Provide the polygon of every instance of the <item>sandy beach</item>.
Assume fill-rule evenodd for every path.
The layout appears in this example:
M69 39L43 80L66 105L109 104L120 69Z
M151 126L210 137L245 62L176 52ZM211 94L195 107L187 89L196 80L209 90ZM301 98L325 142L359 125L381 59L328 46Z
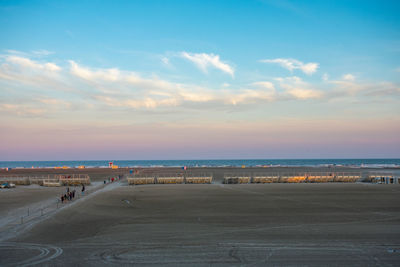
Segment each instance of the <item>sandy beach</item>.
M231 185L221 184L224 172L254 172L260 169L230 169L210 168L195 171L213 173L215 177L214 184L198 184L129 186L125 179L99 187L86 197L65 205L62 209L31 221L29 228L22 228L11 238L0 242L0 266L6 266L39 264L47 266L71 264L79 266L160 265L230 266L253 265L296 266L300 265L365 266L375 265L396 266L400 261L400 186L363 183L279 184L253 184ZM31 185L0 191L1 215L53 199L65 188L47 188ZM93 175L92 181L99 184L103 180L128 170L84 170ZM180 171L178 169L147 169L147 173ZM32 174L37 170L15 170ZM300 171L296 169L283 169L288 172Z

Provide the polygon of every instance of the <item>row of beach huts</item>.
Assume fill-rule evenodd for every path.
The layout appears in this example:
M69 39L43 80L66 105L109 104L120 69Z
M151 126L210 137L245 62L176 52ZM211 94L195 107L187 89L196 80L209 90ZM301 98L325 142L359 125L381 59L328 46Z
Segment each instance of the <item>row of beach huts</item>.
M229 184L236 184L259 183L316 183L339 182L359 182L362 178L361 174L356 174L352 173L348 174L343 173L339 174L331 173L329 174L294 174L290 175L286 174L281 175L277 174L273 174L263 175L264 174L249 176L232 176L228 175L224 177L224 183Z
M331 183L338 182L345 183L366 182L382 184L399 184L400 178L391 174L369 174L364 176L360 173L325 173L269 174L257 173L249 174L227 173L223 175L222 183L227 184L256 184L279 183ZM214 180L212 174L204 173L200 174L192 173L153 174L139 173L127 177L128 184L133 185L156 184L211 184ZM0 183L11 183L17 185L24 185L37 184L43 186L57 187L59 186L88 185L91 183L89 175L85 174L70 174L72 175L34 176L11 176L13 175L0 176Z
M86 185L90 185L90 179L89 175L83 174L72 174L70 175L54 175L40 176L18 175L6 175L0 177L0 183L11 183L17 185L26 185L37 184L43 186L52 187L65 186L82 185L82 184Z
M127 177L128 184L132 185L155 184L211 184L213 179L211 175L209 176L196 176L186 177L182 175L176 174L177 175L163 176L164 177L154 176L155 177L144 176L144 177L139 175L137 176Z
M304 173L302 174L253 174L249 175L241 174L225 174L222 183L227 184L253 184L276 183L322 183L339 182L344 183L367 182L387 184L395 184L399 183L399 178L392 175L382 174L384 175L368 175L363 177L361 173ZM210 174L197 175L178 173L160 176L143 175L139 174L127 177L127 180L130 185L157 184L211 184L213 181L213 176Z

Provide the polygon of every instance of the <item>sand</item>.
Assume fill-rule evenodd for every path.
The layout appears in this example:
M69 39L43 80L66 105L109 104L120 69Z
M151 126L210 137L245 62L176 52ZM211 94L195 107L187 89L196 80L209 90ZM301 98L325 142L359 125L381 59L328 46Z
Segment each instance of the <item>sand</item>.
M356 184L260 184L226 185L221 184L217 182L210 185L156 185L128 186L125 180L104 187L91 196L70 206L39 222L19 236L0 243L0 266L22 264L95 266L112 265L163 265L228 266L251 265L260 266L271 265L278 266L297 265L367 266L371 265L398 266L400 262L400 185ZM223 171L216 169L220 175Z
M54 202L58 201L58 196L65 191L65 187L44 187L37 185L32 185L28 186L18 186L12 189L4 189L0 191L0 217L11 216L14 211L31 206L33 208L40 206L42 202L47 203L50 198Z

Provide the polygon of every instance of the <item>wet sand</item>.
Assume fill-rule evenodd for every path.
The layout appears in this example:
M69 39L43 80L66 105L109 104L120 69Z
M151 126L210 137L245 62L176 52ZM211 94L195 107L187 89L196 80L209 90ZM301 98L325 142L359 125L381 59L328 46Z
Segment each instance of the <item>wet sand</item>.
M163 265L228 266L251 265L260 266L271 265L278 266L297 265L368 266L373 265L398 266L400 262L400 185L354 184L331 183L327 184L260 184L226 185L216 183L209 185L158 185L128 186L125 180L107 186L95 195L68 207L33 226L30 230L13 239L0 243L0 265L23 263L27 264L95 266L144 265Z

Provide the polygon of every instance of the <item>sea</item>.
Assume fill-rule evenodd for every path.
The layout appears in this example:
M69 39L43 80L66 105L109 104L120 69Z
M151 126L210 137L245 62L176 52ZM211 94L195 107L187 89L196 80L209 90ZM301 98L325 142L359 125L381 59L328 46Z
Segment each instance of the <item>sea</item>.
M376 168L400 168L400 159L395 159L390 159L212 159L190 160L91 160L69 161L0 161L0 168L7 168L11 169L16 168L42 168L67 167L74 168L80 166L84 166L87 168L95 167L102 168L108 167L110 162L120 167L138 168L139 167L214 167L250 167L299 166L314 167L323 166L344 166L353 167Z

